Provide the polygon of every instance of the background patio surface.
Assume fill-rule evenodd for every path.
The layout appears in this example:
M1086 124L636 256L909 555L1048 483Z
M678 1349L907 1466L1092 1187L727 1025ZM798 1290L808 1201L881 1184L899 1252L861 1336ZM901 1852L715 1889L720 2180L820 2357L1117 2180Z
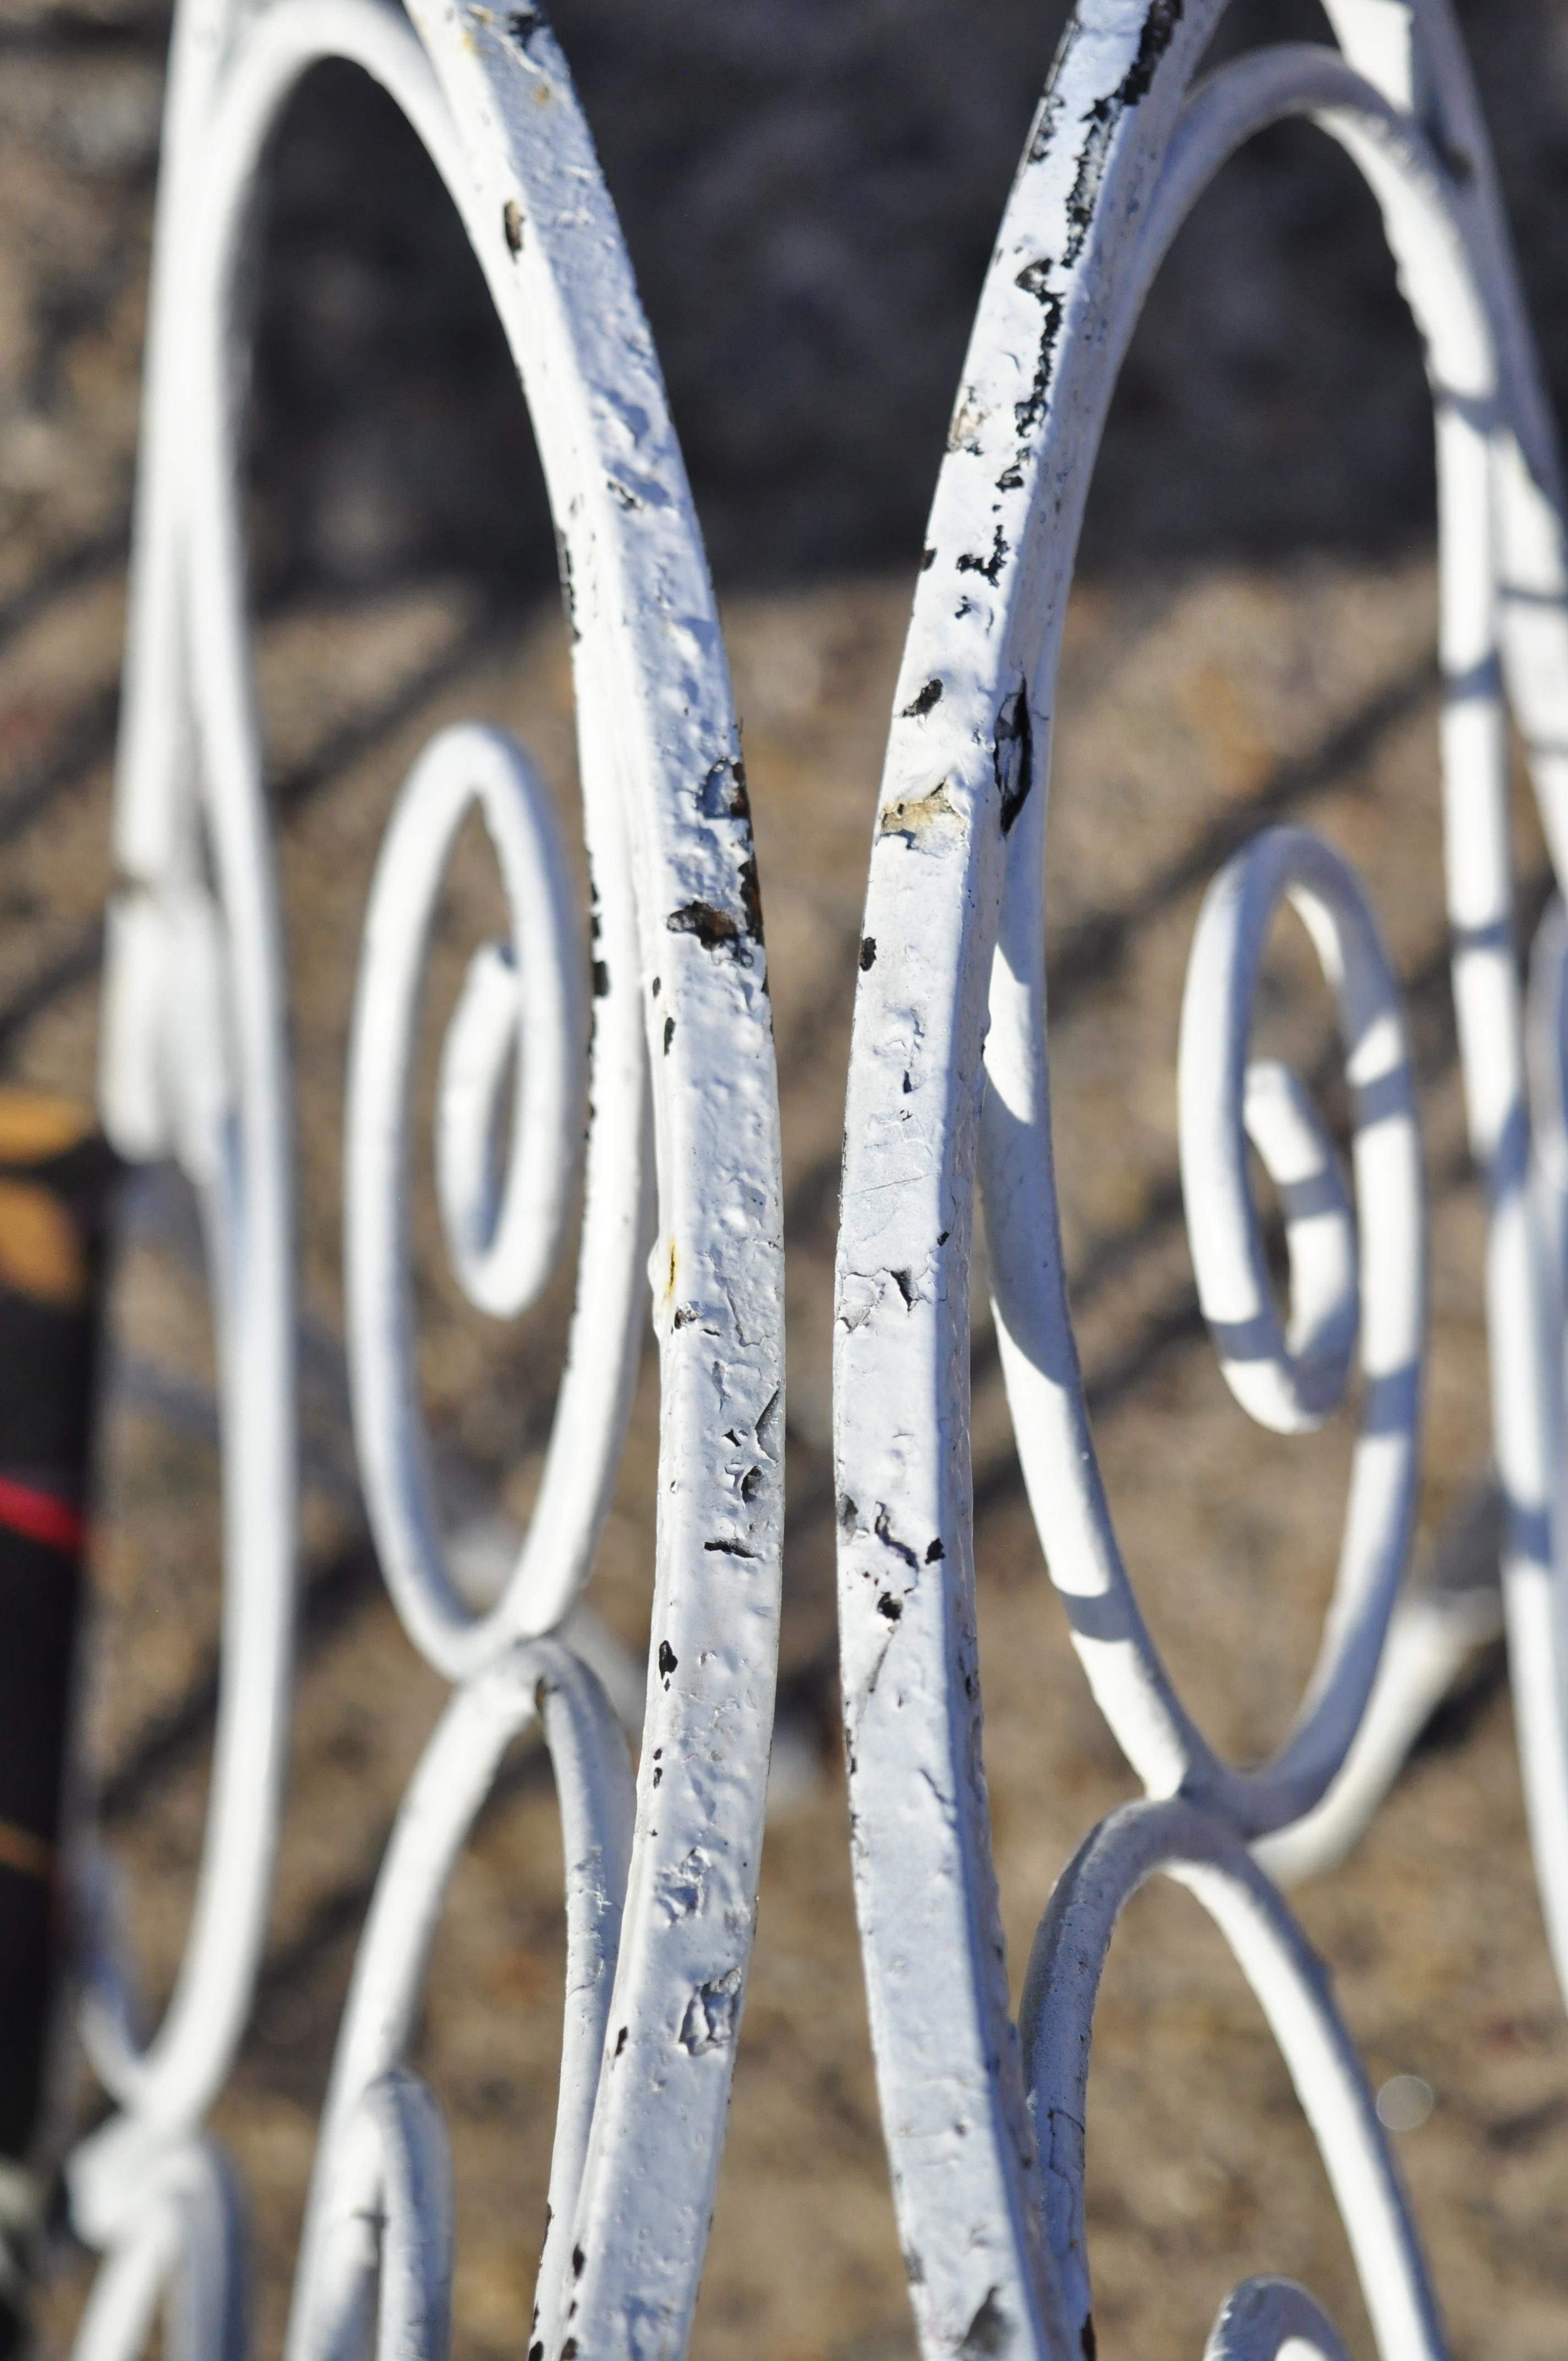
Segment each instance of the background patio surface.
M1304 134L1263 142L1217 189L1161 281L1109 438L1068 637L1052 822L1053 1046L1069 1254L1096 1430L1126 1553L1184 1694L1225 1746L1256 1753L1282 1731L1310 1661L1337 1541L1346 1431L1289 1444L1249 1428L1224 1391L1196 1312L1176 1185L1174 1050L1180 978L1199 895L1227 851L1271 818L1320 826L1362 866L1406 979L1423 1086L1436 1333L1422 1551L1455 1550L1487 1457L1479 1202L1464 1157L1440 898L1428 445L1419 360L1358 192ZM784 1098L792 1354L782 1739L730 2138L694 2352L706 2361L897 2361L914 2352L874 2103L850 1902L834 1666L828 1360L839 1131L859 912L881 749L923 520L975 291L1060 10L1008 0L563 0L557 14L641 276L718 575L757 820ZM394 785L436 726L479 714L519 730L573 815L567 653L521 408L462 244L386 105L344 71L308 86L283 137L261 312L255 474L258 644L287 903L305 1211L307 1543L292 1804L256 2023L217 2119L255 2198L260 2354L276 2353L313 2126L356 1938L397 1800L443 1699L382 1596L355 1491L341 1381L336 1200L344 1041L365 883ZM71 11L0 0L0 1065L7 1078L89 1092L148 239L166 16L126 0ZM1568 2040L1530 1886L1507 1694L1484 1657L1350 1864L1299 1897L1374 2076L1424 2076L1436 2107L1399 2145L1460 2356L1547 2361L1568 2320ZM1265 2026L1194 1905L1163 1889L1134 1903L1100 2005L1090 2126L1090 2224L1102 2353L1194 2361L1221 2296L1250 2270L1302 2278L1369 2355L1343 2239ZM178 1958L204 1802L217 1613L208 1349L187 1209L156 1180L130 1203L100 1541L92 1730L152 1997ZM462 1862L435 1958L418 2057L450 2111L459 2178L456 2356L521 2354L543 2208L562 1968L559 1848L547 1770L521 1753ZM1023 1497L988 1323L975 1339L975 1453L988 1759L1014 1981L1054 1876L1091 1823L1133 1786L1078 1675ZM450 1518L478 1583L528 1510L558 1362L565 1293L515 1328L467 1313L441 1267L425 1208L423 1369ZM1555 384L1568 387L1568 13L1554 0L1492 0L1466 14ZM651 1354L590 1603L632 1662L645 1640L655 1394ZM1262 1027L1310 1071L1330 1040L1325 997L1285 943ZM494 905L484 858L464 843L435 967L438 1012ZM89 2268L67 2249L44 2312L49 2351L61 2351ZM1321 31L1306 2L1245 0L1242 33ZM1531 920L1545 896L1541 844L1520 800L1520 898Z

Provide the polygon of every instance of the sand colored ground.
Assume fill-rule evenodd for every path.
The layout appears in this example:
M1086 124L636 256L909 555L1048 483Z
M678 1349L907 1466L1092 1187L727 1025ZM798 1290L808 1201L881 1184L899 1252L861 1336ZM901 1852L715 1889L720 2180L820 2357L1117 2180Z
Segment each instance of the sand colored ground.
M1076 599L1068 635L1051 827L1053 1065L1075 1307L1105 1473L1129 1562L1183 1693L1221 1743L1255 1755L1282 1731L1310 1663L1338 1539L1348 1431L1288 1444L1251 1429L1224 1391L1194 1307L1176 1180L1174 1054L1180 980L1198 897L1214 867L1255 827L1283 818L1321 828L1360 865L1410 994L1431 1196L1434 1330L1422 1553L1463 1510L1487 1464L1480 1202L1465 1161L1442 923L1431 558L1421 547L1398 555L1196 560L1096 575ZM863 867L910 581L888 574L728 596L724 609L757 819L780 1059L789 1206L790 1466L781 1758L731 2130L694 2350L699 2361L891 2361L914 2352L876 2114L850 1904L834 1668L828 1362L839 1121ZM434 728L476 714L518 730L573 817L572 716L565 635L554 601L510 606L452 573L275 598L258 634L289 929L304 1222L306 1538L292 1800L256 2019L216 2124L242 2167L256 2210L258 2353L276 2354L314 2124L356 1938L398 1798L443 1700L381 1595L354 1488L341 1386L337 1188L344 1043L366 882L391 792ZM157 71L108 42L0 63L0 1050L7 1076L85 1092L92 1081L112 740ZM1477 2361L1548 2361L1568 2321L1568 2033L1547 1960L1526 1854L1508 1695L1482 1662L1473 1695L1435 1730L1351 1863L1299 1897L1375 2081L1416 2073L1436 2094L1431 2120L1399 2141L1458 2354ZM1101 2000L1091 2102L1089 2215L1102 2353L1195 2357L1220 2298L1246 2271L1285 2270L1313 2286L1371 2361L1344 2246L1287 2080L1257 2012L1194 1904L1162 1888L1132 1906ZM151 2000L168 1991L202 1828L217 1620L209 1347L190 1228L176 1191L157 1184L131 1201L117 1297L89 1729ZM416 2054L449 2111L459 2177L455 2353L465 2361L522 2352L543 2211L562 1977L559 1843L548 1773L525 1752L511 1769L455 1876ZM987 1754L1014 1981L1054 1876L1088 1828L1133 1785L1077 1671L1023 1496L981 1285L975 1332L975 1464ZM449 1515L479 1556L527 1516L560 1349L565 1294L515 1328L466 1312L442 1266L427 1203L421 1227L423 1375ZM651 1356L590 1598L633 1656L645 1638L656 1382ZM1313 1071L1332 1040L1322 988L1284 932L1259 1036ZM464 841L432 978L435 1020L496 901L481 847ZM46 2349L61 2352L91 2267L67 2246L45 2307ZM1540 840L1520 799L1520 899L1532 918L1544 895Z

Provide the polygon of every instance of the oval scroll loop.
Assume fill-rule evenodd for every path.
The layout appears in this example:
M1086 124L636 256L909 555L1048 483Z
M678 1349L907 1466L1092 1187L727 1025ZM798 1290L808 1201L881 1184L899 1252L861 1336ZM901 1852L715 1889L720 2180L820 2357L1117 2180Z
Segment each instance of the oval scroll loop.
M1424 1205L1413 1079L1396 983L1373 910L1352 868L1323 839L1301 829L1274 829L1256 838L1220 871L1204 899L1190 959L1181 1017L1179 1060L1180 1157L1185 1206L1200 1299L1231 1391L1258 1422L1284 1433L1318 1427L1345 1397L1358 1327L1369 1391L1365 1426L1414 1438L1419 1375L1425 1344ZM1248 1061L1251 1020L1267 936L1281 902L1288 900L1308 929L1334 996L1352 1101L1357 1225L1354 1224L1332 1146L1299 1078L1277 1061ZM1245 1165L1250 1138L1280 1193L1290 1262L1291 1324L1286 1334L1277 1310Z
M1373 909L1352 867L1324 840L1303 829L1271 829L1245 847L1216 876L1202 905L1189 966L1181 1018L1179 1085L1182 1189L1200 1299L1231 1391L1257 1422L1285 1434L1311 1431L1345 1398L1357 1338L1365 1389L1335 1590L1317 1667L1278 1766L1325 1784L1340 1768L1365 1704L1410 1543L1419 1489L1421 1397L1427 1328L1425 1207L1413 1073L1395 977ZM1354 1222L1328 1133L1298 1077L1278 1062L1248 1060L1251 1021L1268 932L1283 901L1302 918L1334 997L1352 1105ZM1249 1139L1278 1189L1288 1235L1291 1314L1288 1331L1276 1305L1247 1169Z
M386 1577L410 1636L439 1670L458 1678L518 1638L551 1629L587 1568L619 1421L583 1410L585 1389L603 1407L620 1396L623 1319L599 1302L625 1259L613 1242L635 1232L641 1172L626 1168L588 1196L574 1336L534 1524L499 1604L483 1618L473 1616L448 1572L429 1470L410 1279L410 1127L422 991L443 881L465 818L477 808L498 858L510 920L509 938L476 951L445 1036L439 1072L435 1162L439 1204L454 1267L470 1301L498 1318L525 1310L550 1279L569 1215L579 1162L586 1070L585 953L575 917L568 869L549 796L522 752L499 730L466 723L440 732L409 772L386 831L370 894L350 1051L345 1190L345 1265L351 1394L368 1510ZM571 1466L562 1457L575 1429Z
M1266 2015L1317 2143L1339 2209L1383 2361L1443 2361L1443 2341L1421 2253L1369 2087L1334 2004L1328 1977L1277 1890L1223 1820L1180 1799L1129 1804L1110 1814L1086 1839L1052 1894L1033 1946L1019 2018L1029 2103L1042 2164L1047 2234L1073 2349L1093 2352L1083 2173L1087 2088L1095 2004L1111 1939L1126 1900L1151 1877L1163 1873L1191 1890L1223 1935ZM1343 2347L1316 2304L1284 2280L1252 2280L1238 2288L1221 2310L1205 2361L1343 2361Z

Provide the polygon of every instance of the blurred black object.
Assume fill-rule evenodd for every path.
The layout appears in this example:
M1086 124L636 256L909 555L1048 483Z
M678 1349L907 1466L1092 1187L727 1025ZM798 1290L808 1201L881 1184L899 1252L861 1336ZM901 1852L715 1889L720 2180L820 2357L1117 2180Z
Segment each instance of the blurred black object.
M82 1574L83 1512L101 1289L104 1211L114 1162L85 1112L68 1103L21 1091L0 1091L0 2361L23 2337L27 2251L41 2212L48 2163L48 2067L66 1967L65 1897L60 1873L60 1845L68 1784L70 1721Z

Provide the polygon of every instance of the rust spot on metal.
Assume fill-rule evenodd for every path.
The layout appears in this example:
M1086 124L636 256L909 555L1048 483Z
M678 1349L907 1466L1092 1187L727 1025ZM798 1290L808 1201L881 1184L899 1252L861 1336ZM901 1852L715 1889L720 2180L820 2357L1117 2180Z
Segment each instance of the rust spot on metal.
M756 859L751 854L741 864L739 882L749 932L760 945L765 939Z

